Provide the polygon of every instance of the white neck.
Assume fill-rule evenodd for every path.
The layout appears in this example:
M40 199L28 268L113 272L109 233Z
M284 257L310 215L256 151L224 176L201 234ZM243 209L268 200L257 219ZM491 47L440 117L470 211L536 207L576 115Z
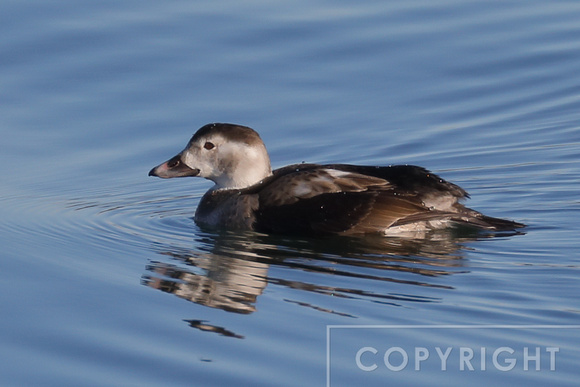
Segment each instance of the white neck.
M248 187L257 183L271 175L270 161L266 150L264 146L258 147L245 146L241 147L237 144L229 149L225 149L228 145L221 148L222 154L227 155L220 160L219 167L220 173L207 177L216 183L212 190L229 189L239 189Z

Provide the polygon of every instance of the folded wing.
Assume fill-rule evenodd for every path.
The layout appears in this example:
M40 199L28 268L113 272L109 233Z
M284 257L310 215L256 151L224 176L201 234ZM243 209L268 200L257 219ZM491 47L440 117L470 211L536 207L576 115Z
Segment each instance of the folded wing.
M466 196L465 192L459 188L418 167L403 166L398 170L394 167L359 167L347 165L329 165L323 166L302 164L275 171L272 182L266 182L259 193L259 208L256 215L256 229L266 232L289 232L322 234L331 233L358 233L379 232L391 226L405 224L405 219L410 219L414 222L441 217L442 211L430 207L423 201L437 193L439 199L446 196L448 202L444 205L450 208L457 203L457 199ZM422 191L416 190L420 186Z

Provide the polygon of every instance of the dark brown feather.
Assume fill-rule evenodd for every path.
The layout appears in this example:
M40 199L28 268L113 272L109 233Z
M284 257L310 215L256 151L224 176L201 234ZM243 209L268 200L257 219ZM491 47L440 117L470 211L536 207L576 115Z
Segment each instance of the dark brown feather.
M465 224L480 228L498 230L510 230L524 226L518 223L485 216L460 204L459 200L469 197L467 192L458 186L445 180L421 167L411 166L369 167L340 164L321 165L309 164L297 164L274 170L273 175L256 185L240 191L242 195L256 195L257 203L255 212L254 230L271 233L327 234L351 234L380 232L390 227L404 226L421 222L446 221Z
M376 175L359 173L358 169L351 166L333 165L316 166L312 165L299 165L275 172L275 181L265 183L259 193L259 209L256 213L256 228L261 231L270 232L293 232L319 234L334 233L365 233L378 232L407 217L413 215L431 212L422 203L417 191L413 190L413 180L406 181L407 186L404 190L380 176L382 167L374 170Z

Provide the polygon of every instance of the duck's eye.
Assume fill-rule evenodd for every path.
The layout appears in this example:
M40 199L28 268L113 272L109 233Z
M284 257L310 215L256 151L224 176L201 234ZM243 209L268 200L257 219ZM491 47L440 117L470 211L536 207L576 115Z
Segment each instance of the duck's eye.
M206 142L203 147L207 150L210 150L214 148L216 146L211 142Z

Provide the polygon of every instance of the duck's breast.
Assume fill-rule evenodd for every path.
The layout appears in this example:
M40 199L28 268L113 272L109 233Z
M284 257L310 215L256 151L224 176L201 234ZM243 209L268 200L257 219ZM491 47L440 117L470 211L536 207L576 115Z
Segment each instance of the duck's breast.
M220 190L216 191L208 191L202 198L196 211L194 219L197 223L213 227L222 227L227 229L252 230L255 222L255 211L258 207L258 199L257 195L247 194L241 194L239 190Z

